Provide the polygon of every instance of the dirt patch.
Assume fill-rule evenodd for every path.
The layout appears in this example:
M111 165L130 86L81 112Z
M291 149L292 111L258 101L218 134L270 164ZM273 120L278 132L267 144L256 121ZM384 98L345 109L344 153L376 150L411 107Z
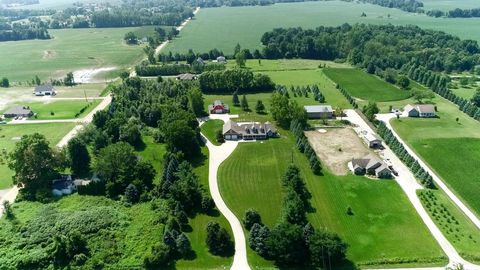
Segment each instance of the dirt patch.
M43 51L43 55L42 59L47 60L55 57L57 53L55 51L45 50Z
M348 171L347 163L353 158L358 158L366 155L370 153L370 151L367 147L361 140L352 128L349 127L345 128L337 128L325 129L327 132L309 131L305 133L310 143L315 151L322 161L322 162L334 175L347 175Z

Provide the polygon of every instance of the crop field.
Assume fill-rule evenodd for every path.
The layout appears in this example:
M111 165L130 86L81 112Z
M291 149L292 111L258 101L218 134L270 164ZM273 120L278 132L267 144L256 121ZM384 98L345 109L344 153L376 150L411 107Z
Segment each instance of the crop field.
M278 27L292 27L315 28L322 25L327 26L337 26L345 23L386 24L390 23L396 25L414 24L424 28L444 31L462 38L480 40L480 31L478 27L479 19L450 18L446 19L429 17L421 14L409 13L396 9L386 8L374 5L353 2L331 1L317 1L319 2L287 3L258 7L226 7L201 9L194 20L185 27L180 36L167 46L166 51L186 53L190 49L200 52L207 52L214 48L221 50L228 54L232 53L235 46L238 42L242 47L252 49L261 49L262 47L260 39L264 33ZM362 12L366 13L367 17L361 17ZM474 3L476 0L467 0ZM452 1L454 5L458 1Z
M53 39L47 40L35 40L4 42L0 42L0 59L2 59L2 64L0 67L0 74L8 78L12 81L31 81L37 75L43 80L63 78L69 72L87 68L114 67L119 69L128 68L143 57L142 46L130 46L125 44L123 40L125 33L136 30L138 28L106 28L104 29L72 29L50 30L49 31ZM106 77L111 78L112 76L107 73Z
M295 164L300 167L308 188L312 195L311 204L316 209L314 213L309 214L309 220L317 227L323 226L338 233L349 244L348 259L357 264L379 264L391 262L398 258L398 262L418 258L417 265L446 262L442 258L443 254L395 181L373 181L367 178L350 175L346 176L334 176L324 169L324 176L314 176L310 169L306 157L296 150L293 136L288 131L281 131L282 138L254 143L241 143L232 155L221 165L219 173L219 183L221 192L227 204L240 219L247 208L256 208L262 216L262 221L269 226L273 226L280 218L280 206L282 202L281 176L293 158ZM250 250L249 258L252 268L273 266L259 257ZM345 213L349 206L353 209L354 215L350 216Z
M43 134L50 142L52 146L59 142L75 125L72 123L57 123L53 124L36 124L14 125L0 125L0 144L2 153L0 153L0 190L8 187L12 184L11 180L12 172L8 169L5 158L3 154L4 149L8 152L14 149L15 143L19 141L22 136L35 133Z
M359 69L325 69L324 71L327 76L346 90L354 97L367 101L384 101L401 100L409 98L411 96L410 91L400 89L388 83L373 75L367 73Z
M92 0L39 0L39 4L27 5L17 7L15 8L22 9L62 9L75 6L74 5L74 3L93 3L96 1ZM118 3L122 1L114 0L109 0L108 1L104 1L102 2L114 3Z

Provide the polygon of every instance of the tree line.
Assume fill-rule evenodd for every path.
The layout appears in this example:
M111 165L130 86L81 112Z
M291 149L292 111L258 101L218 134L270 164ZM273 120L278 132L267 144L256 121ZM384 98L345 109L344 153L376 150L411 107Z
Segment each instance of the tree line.
M315 228L307 221L306 213L313 211L309 201L311 196L301 175L300 169L294 164L290 165L282 178L282 184L284 189L284 193L281 208L281 217L278 223L271 229L262 223L260 214L253 209L247 209L243 223L245 227L249 232L249 245L256 253L266 259L275 261L275 264L281 268L312 266L321 269L332 269L344 262L348 246L338 235L323 228Z
M457 37L438 31L421 29L417 26L369 25L359 24L352 25L345 24L337 27L321 27L311 30L305 30L301 28L278 28L264 34L261 39L263 46L263 55L267 58L292 58L323 59L327 60L344 59L355 65L366 68L385 70L389 68L398 70L404 65L413 62L424 67L429 70L441 72L470 71L480 63L480 49L477 42L473 40L462 40Z
M439 17L460 18L465 18L480 17L480 8L466 9L455 8L455 9L448 11L434 10L430 10L426 12L427 15L433 17Z
M402 143L400 143L393 133L386 125L384 122L380 121L377 127L377 132L384 140L387 144L401 161L410 169L415 176L417 180L420 184L426 188L432 189L436 189L432 176L426 171L421 167L417 160L414 159L407 151L404 147Z
M178 75L184 73L190 73L199 74L203 72L218 70L225 70L225 66L221 64L211 63L189 65L187 64L175 64L153 65L145 64L136 65L135 70L138 76L169 76Z
M238 94L242 94L263 91L270 91L274 89L275 85L272 81L269 76L258 73L254 73L246 69L234 68L236 69L231 69L216 71L211 71L203 72L199 78L200 89L205 93L215 93L232 94L235 92Z
M394 8L402 10L408 12L422 13L424 12L422 8L424 7L424 6L423 2L416 0L359 0L362 2L389 8ZM352 2L352 0L343 0L341 1Z
M49 34L46 26L41 22L34 21L30 21L26 23L16 23L0 22L0 42L5 41L13 41L35 39L49 39L51 38Z

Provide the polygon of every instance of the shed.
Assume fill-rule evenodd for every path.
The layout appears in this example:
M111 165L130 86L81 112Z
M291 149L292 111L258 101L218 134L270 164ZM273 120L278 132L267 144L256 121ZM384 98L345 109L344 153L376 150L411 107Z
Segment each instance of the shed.
M333 110L331 106L329 105L313 105L309 106L304 106L304 110L305 109L307 113L307 117L310 119L329 119L333 117Z

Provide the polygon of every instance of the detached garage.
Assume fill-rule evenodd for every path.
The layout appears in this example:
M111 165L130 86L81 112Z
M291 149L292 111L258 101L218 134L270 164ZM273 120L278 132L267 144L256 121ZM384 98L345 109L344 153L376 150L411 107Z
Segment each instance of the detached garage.
M305 109L307 113L307 117L310 119L329 119L333 118L333 110L331 106L329 105L314 105L310 106L304 106L304 110Z

